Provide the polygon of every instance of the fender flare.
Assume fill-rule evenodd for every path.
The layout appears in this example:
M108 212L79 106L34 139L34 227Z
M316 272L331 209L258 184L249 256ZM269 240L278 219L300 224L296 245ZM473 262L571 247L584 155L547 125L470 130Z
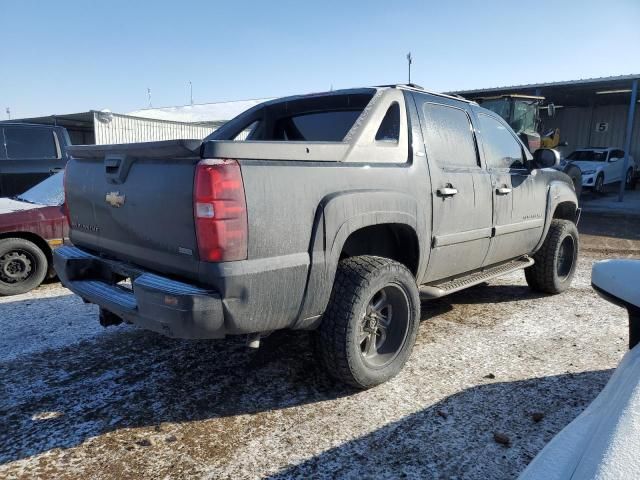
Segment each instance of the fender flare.
M542 235L533 252L532 253L536 252L541 248L548 233L554 213L559 204L566 202L571 202L578 210L578 200L575 192L572 187L567 182L561 181L552 181L548 186L544 227Z
M349 236L356 231L366 227L385 224L399 224L409 226L416 234L421 252L425 251L421 244L424 240L418 233L421 227L417 214L417 201L403 192L376 190L358 190L333 194L323 199L317 210L315 232L323 232L323 235L314 235L310 246L311 256L307 285L298 321L293 328L313 328L326 308L330 297L342 249ZM424 261L421 254L420 265Z

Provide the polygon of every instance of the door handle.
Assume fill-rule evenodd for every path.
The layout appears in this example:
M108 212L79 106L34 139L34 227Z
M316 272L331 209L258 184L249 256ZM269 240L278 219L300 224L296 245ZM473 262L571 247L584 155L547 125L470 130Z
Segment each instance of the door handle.
M504 186L496 189L496 193L499 195L507 195L511 193L512 192L512 188L511 188Z
M49 170L50 174L54 174L60 172L65 168L62 167L54 167L56 168L52 168Z
M458 192L458 190L449 184L445 187L439 188L437 191L438 196L444 197L448 197L456 195Z

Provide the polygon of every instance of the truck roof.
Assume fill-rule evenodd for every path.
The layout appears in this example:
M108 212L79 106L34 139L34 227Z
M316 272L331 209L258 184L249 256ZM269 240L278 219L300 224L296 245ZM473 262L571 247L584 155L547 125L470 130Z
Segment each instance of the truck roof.
M57 128L62 128L62 127L54 125L49 125L34 123L20 122L9 120L3 120L5 121L0 121L0 126L6 126L29 127L36 127Z
M309 97L327 95L339 95L359 93L367 93L371 90L376 90L397 89L418 92L455 100L474 105L479 105L474 100L470 100L458 95L446 94L427 90L420 86L415 84L402 84L377 85L366 87L358 87L320 92L316 92L305 94L294 95L286 97L280 97L263 103L262 105L279 103L285 101L290 101Z

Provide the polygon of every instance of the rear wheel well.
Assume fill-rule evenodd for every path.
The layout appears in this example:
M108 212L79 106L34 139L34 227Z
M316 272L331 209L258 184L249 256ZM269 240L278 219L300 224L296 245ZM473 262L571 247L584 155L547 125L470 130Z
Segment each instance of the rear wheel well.
M21 238L30 241L40 248L45 255L47 259L49 272L48 275L52 275L54 273L53 268L53 263L52 250L47 241L38 235L30 232L23 232L19 231L15 232L4 233L0 234L0 240L8 238Z
M565 202L561 202L556 208L552 217L556 219L561 219L568 220L574 223L576 222L577 212L577 206L572 202L569 201Z
M399 262L406 266L416 276L419 262L419 245L416 233L410 226L403 224L380 224L364 227L352 232L345 242L341 251L340 260L350 257L362 255L373 255L388 258Z

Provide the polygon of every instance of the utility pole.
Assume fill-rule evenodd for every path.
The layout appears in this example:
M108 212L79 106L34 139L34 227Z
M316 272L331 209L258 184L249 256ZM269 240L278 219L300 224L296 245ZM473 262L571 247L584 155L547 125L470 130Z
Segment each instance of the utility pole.
M411 71L412 59L411 52L409 52L406 56L408 63L408 83L411 84Z
M9 120L11 120L11 112L10 107L6 107L6 113L8 117Z
M194 104L193 97L193 88L192 83L193 82L189 81L190 91L190 104L192 105Z
M149 88L147 88L148 106L150 108L152 108L151 97L151 89Z

